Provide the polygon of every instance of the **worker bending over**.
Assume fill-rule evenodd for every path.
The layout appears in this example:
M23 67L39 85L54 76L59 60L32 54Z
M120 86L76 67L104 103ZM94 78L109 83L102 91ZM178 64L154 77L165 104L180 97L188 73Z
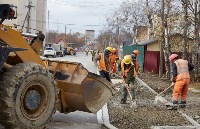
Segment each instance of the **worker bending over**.
M95 58L95 64L98 68L100 75L105 78L110 82L111 82L110 76L109 74L111 69L110 66L110 54L111 54L113 50L112 47L107 47L104 52L105 53L102 53Z
M173 93L172 97L173 105L168 108L169 109L177 109L178 103L179 95L181 95L181 99L180 104L179 102L181 108L185 108L186 106L186 102L188 90L188 88L190 81L190 76L189 71L193 70L194 66L194 65L190 63L186 60L180 59L178 55L176 54L172 54L169 58L169 59L172 63L173 74L172 81L175 82L174 89L173 88Z
M132 95L132 99L136 100L135 99L136 94L135 92L135 88L136 88L134 84L136 75L136 71L135 70L134 65L131 60L131 55L127 55L123 57L125 58L121 61L121 70L123 79L125 84L129 86L131 95ZM120 104L121 102L121 104L125 104L127 100L127 98L128 92L125 86L123 86L122 91L122 96Z

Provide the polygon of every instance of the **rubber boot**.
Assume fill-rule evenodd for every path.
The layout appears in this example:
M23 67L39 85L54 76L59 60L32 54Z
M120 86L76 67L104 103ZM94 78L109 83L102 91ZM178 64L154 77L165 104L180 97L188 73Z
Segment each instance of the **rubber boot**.
M134 88L132 88L131 91L132 99L134 99L135 101L136 96L136 92Z
M179 104L180 109L181 108L185 108L186 106L186 101L181 101Z
M123 87L122 92L122 98L120 102L122 104L126 104L127 96L127 92L125 87Z
M173 105L171 105L166 109L171 110L177 110L178 106L178 101L173 101L173 103L172 101Z

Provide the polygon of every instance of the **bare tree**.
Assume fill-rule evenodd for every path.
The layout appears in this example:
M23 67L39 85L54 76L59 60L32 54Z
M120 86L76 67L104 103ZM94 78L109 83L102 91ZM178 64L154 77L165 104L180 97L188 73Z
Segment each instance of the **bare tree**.
M120 32L121 37L127 36L128 33L128 36L132 35L132 39L135 36L137 27L139 26L146 25L148 21L147 22L147 17L145 13L145 7L143 2L131 1L133 2L127 1L125 2L123 2L120 8L114 12L113 16L107 19L108 23L108 24L112 30L119 34L119 30Z
M188 40L187 42L188 37L187 39L188 35L188 0L182 0L182 2L184 13L184 26L183 31L184 29L184 34L183 47L184 47L183 54L183 58L186 59L187 59L188 55L187 54L187 46Z

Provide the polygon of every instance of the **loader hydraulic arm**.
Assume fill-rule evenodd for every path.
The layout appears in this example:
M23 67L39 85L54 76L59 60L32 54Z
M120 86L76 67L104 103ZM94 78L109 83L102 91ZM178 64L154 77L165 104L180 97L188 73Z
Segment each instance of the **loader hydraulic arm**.
M32 48L26 41L22 36L21 33L18 32L14 30L9 27L6 26L2 24L0 26L0 39L10 47L15 48L19 48L28 49L25 51L17 51L15 52L19 58L20 58L22 62L32 62L39 64L43 66L45 66L44 62L43 62L37 54ZM40 40L39 38L36 40ZM41 40L40 44L42 42ZM20 63L21 63L21 62L17 62ZM38 50L37 48L36 50Z

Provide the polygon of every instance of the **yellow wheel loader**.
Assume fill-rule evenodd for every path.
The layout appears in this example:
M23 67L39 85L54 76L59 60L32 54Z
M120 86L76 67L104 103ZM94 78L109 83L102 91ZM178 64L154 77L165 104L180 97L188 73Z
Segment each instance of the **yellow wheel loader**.
M3 21L6 19L11 19L16 18L15 16L13 7L7 4L2 4L0 7L0 124L4 126L7 129L17 128L22 129L28 129L26 128L36 129L45 128L51 119L56 110L62 113L68 113L76 110L95 113L109 100L116 91L109 82L97 75L89 72L79 63L63 61L54 61L42 60L38 55L39 52L45 37L41 32L37 35L29 45L22 35L22 34L7 26L3 25Z

